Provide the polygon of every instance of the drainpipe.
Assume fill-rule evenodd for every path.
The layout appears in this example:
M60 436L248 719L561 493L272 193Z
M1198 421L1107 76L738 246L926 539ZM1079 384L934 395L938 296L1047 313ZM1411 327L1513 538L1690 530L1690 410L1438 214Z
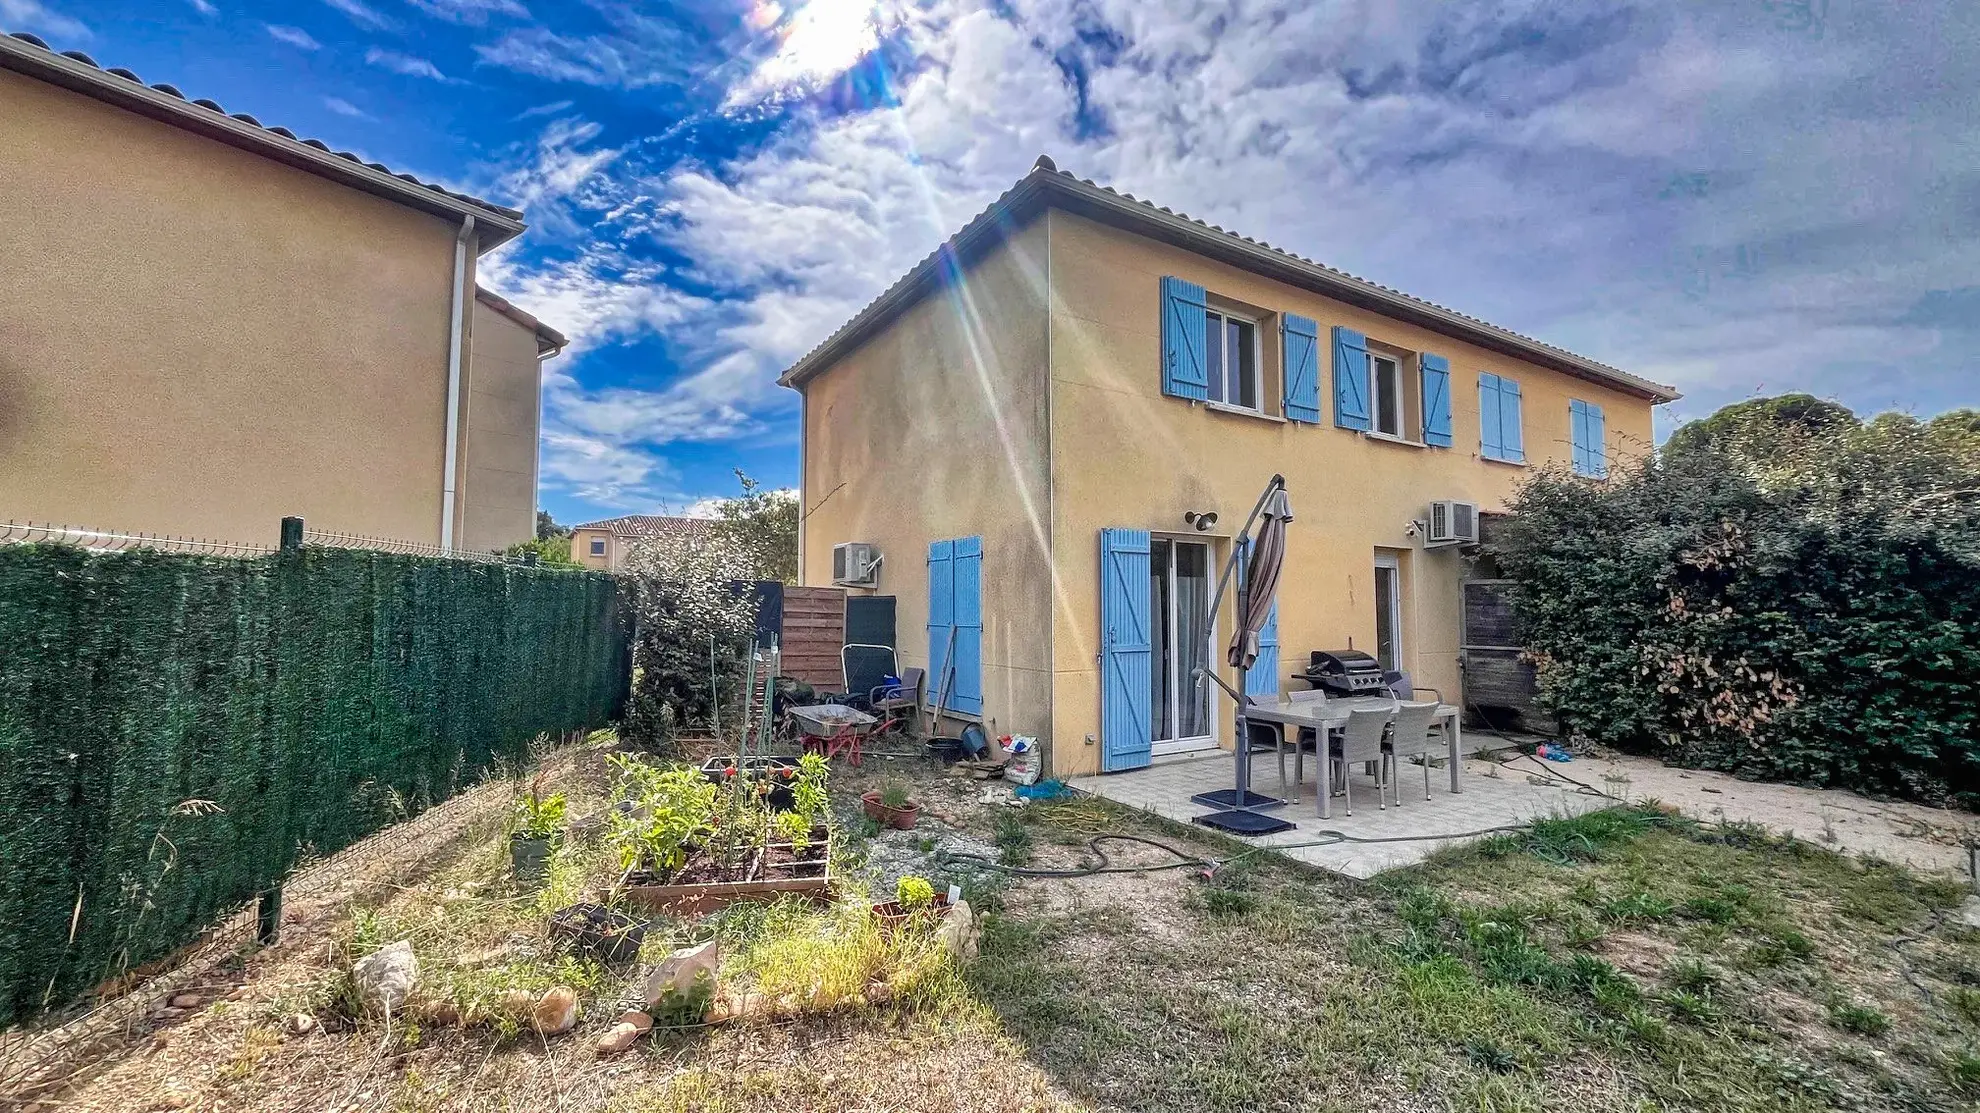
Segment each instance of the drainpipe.
M464 323L464 304L463 289L467 263L467 244L473 234L474 218L470 215L465 217L456 238L451 299L451 319L449 339L446 432L443 478L440 546L444 551L453 549L458 457L459 411L462 370Z

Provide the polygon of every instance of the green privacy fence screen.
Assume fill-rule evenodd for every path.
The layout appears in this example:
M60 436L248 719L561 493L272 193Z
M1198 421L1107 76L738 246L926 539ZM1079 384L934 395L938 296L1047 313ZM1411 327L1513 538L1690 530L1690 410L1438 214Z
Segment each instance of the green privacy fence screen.
M284 876L302 853L331 854L401 816L466 788L497 759L522 757L534 736L601 726L621 713L629 676L625 616L610 575L352 550L304 548L249 560L160 552L95 553L58 545L0 545L0 1025L74 998L109 975L164 955Z

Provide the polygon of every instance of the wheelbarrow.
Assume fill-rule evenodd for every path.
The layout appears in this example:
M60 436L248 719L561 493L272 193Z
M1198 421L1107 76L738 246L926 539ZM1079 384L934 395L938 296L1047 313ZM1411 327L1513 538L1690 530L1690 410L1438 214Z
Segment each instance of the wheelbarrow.
M857 768L862 762L861 745L865 736L878 721L873 715L838 703L791 707L788 712L798 731L802 751L820 753L828 760L843 752L849 764Z

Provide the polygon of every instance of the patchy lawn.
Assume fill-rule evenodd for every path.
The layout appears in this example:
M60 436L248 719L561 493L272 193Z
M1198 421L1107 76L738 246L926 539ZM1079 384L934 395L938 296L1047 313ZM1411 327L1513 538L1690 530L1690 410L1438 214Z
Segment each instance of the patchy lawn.
M594 1047L623 1007L629 975L562 956L543 930L544 917L614 873L608 842L574 838L558 853L543 891L518 890L508 879L505 816L485 816L422 875L358 891L329 913L293 926L282 947L249 955L236 983L209 987L216 1000L112 1055L48 1109L759 1111L820 1110L1678 1110L1971 1110L1980 1096L1980 940L1949 915L1964 887L1735 826L1702 826L1643 807L1546 822L1366 884L1316 875L1199 832L1172 828L1092 799L1012 810L979 800L983 785L912 762L870 762L864 772L834 768L831 792L840 863L853 885L887 897L903 871L962 885L973 905L989 908L980 959L961 968L930 953L924 937L879 937L863 914L789 901L654 923L643 957L713 937L724 941L723 985L801 1001L802 1008L710 1026L670 1017L625 1056L600 1059ZM351 957L395 938L411 938L423 962L418 1005L389 1026L348 1006ZM1146 836L1222 866L1212 876L1147 843L1102 843L1115 862L1149 871L1010 880L978 859L1051 869L1090 857L1089 839L1111 833ZM578 1030L545 1038L503 1002L558 982L580 991ZM924 812L915 831L881 831L860 817L857 796L892 775L907 779ZM579 818L607 807L609 767L583 756L560 766L556 783ZM874 1001L857 992L877 976L897 990ZM321 1016L326 1030L295 1035L295 1015Z

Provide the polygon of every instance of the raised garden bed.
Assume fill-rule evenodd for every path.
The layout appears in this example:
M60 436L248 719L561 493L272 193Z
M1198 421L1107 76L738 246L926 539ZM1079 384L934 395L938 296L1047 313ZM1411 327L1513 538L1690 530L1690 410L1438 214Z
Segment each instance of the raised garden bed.
M683 914L703 914L740 901L773 899L783 894L802 894L828 900L834 887L831 872L831 831L819 824L802 851L789 842L770 843L756 849L736 865L727 865L708 859L701 847L691 848L683 867L663 877L649 870L635 870L626 877L628 898L649 908Z

